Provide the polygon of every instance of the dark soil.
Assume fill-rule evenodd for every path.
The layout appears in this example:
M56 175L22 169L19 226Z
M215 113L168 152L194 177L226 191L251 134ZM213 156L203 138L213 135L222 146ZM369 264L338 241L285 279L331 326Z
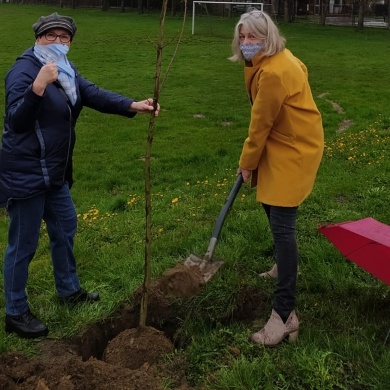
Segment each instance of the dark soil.
M82 332L71 340L53 340L48 338L37 342L37 356L30 359L22 353L8 353L0 355L0 389L5 390L158 390L163 389L162 383L169 383L169 389L184 390L193 389L186 381L186 363L181 354L173 354L169 360L162 358L175 351L173 340L178 327L177 319L183 306L179 304L198 294L204 282L198 269L179 265L164 273L160 279L151 282L148 291L148 322L146 327L139 327L139 312L141 289L135 293L133 306L125 306L106 321L95 324ZM240 302L235 313L238 318L254 318L260 309L262 298L258 293L240 292Z

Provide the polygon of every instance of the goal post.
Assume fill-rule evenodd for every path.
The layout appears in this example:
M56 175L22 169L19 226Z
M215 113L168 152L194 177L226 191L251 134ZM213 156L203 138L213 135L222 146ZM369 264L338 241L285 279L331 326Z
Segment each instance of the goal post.
M259 10L263 11L263 3L255 2L248 2L226 1L211 1L199 0L195 0L193 1L192 24L192 35L194 34L195 30L195 19L196 7L195 9L196 4L218 4L218 5L222 4L237 5L245 7L253 7Z

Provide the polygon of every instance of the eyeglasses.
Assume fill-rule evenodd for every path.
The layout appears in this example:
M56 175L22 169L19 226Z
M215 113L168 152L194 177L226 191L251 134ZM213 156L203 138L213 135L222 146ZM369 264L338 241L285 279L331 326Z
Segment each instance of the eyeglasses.
M56 40L58 36L58 39L59 37L61 43L67 43L71 41L71 35L67 34L63 34L59 35L52 32L47 32L49 33L45 33L44 35L47 41L52 42Z

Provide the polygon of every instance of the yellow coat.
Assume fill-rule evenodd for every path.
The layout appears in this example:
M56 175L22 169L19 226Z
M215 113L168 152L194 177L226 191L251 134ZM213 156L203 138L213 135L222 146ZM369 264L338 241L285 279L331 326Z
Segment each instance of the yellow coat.
M239 163L240 168L252 171L252 186L257 185L257 201L274 206L291 207L300 205L307 196L311 193L324 148L324 140L321 116L313 99L309 84L306 66L288 50L284 50L270 57L264 57L260 53L253 58L252 62L247 62L245 68L245 83L252 104L251 117L248 136L244 143Z

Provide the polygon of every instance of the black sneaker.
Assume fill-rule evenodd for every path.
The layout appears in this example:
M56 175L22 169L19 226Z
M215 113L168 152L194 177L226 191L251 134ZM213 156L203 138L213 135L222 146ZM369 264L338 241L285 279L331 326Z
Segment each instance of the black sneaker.
M60 297L59 299L61 303L70 304L74 305L75 304L88 302L86 303L92 303L96 302L100 300L100 297L98 292L88 292L84 289L80 287L80 290L67 297Z
M27 312L20 316L11 316L6 314L5 321L5 329L8 334L13 332L17 334L23 338L34 338L43 337L47 335L49 331L47 327L42 323L28 310Z

